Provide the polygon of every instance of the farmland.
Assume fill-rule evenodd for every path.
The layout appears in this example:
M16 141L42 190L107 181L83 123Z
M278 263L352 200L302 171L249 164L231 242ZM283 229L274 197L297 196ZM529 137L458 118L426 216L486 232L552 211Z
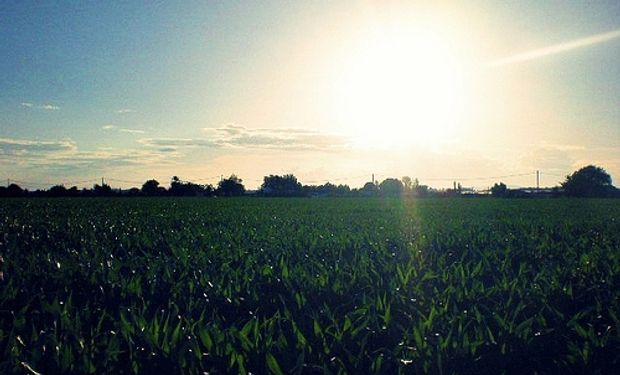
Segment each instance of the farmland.
M94 199L8 199L0 201L0 247L2 279L0 283L0 373L179 373L342 373L432 373L611 372L620 360L620 200L572 199L524 200L470 199L191 199L174 198Z

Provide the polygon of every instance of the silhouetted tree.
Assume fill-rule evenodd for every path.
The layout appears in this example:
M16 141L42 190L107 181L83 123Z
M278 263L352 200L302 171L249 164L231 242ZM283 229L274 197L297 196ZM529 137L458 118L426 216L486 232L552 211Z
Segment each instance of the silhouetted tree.
M361 196L373 196L377 195L378 191L378 189L377 185L372 182L366 182L359 192Z
M506 197L509 195L509 191L506 185L502 182L498 183L495 183L493 187L491 188L491 192L492 196L497 197Z
M25 195L26 191L22 189L18 184L12 183L6 188L5 195L8 197L20 197Z
M261 186L260 191L262 195L271 196L279 196L284 197L299 196L303 196L303 189L301 184L294 175L290 174L281 176L273 175L265 176L263 183Z
M131 197L136 197L141 195L141 190L136 187L132 187L127 191L127 195Z
M412 191L413 183L412 179L408 176L403 176L401 179L404 189L405 193L409 193Z
M170 186L169 193L174 196L181 196L186 195L185 183L181 182L178 176L173 176L171 180Z
M171 181L169 193L174 196L209 196L213 194L213 187L210 185L201 185L190 182L183 182L176 176L174 176Z
M241 180L237 176L233 174L229 178L221 180L218 184L218 187L216 191L217 195L222 196L242 196L245 192L245 188Z
M403 185L401 181L395 178L387 178L379 184L379 191L381 195L386 196L398 196L402 195L403 191Z
M48 195L52 197L60 197L67 196L67 190L64 185L56 185L51 187L48 191Z
M594 165L590 165L580 169L567 177L565 182L561 184L567 196L582 197L602 197L612 195L616 189L612 185L612 181L610 175L602 168Z
M93 187L92 194L96 195L97 196L110 196L113 194L112 190L110 186L106 184L101 185L95 184Z
M431 190L428 185L421 185L419 184L417 179L414 180L412 191L413 189L413 195L419 197L426 197L430 195L432 191Z
M77 197L79 195L79 191L77 187L78 186L73 186L67 190L67 196L73 197Z
M350 196L351 194L351 189L348 185L344 184L340 184L335 188L334 195L332 196L337 196L341 197Z
M152 196L159 195L160 191L159 186L159 182L154 179L150 179L152 180L147 180L142 186L141 190L144 195L148 196Z
M216 189L210 184L206 184L208 185L202 185L203 189L203 195L206 196L214 196L216 192ZM244 191L245 193L245 189L244 187Z
M324 184L316 186L314 185L307 185L303 186L303 196L324 197L343 197L352 195L351 188L347 185L336 185L328 182Z

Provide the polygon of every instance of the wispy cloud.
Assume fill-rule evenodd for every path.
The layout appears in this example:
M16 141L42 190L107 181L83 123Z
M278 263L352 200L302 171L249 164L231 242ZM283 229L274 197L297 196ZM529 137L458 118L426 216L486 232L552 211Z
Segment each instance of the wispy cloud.
M38 107L41 109L51 111L59 110L61 108L58 106L49 104L45 104Z
M144 130L136 129L132 129L122 128L118 130L120 131L119 132L134 134L144 134L145 132Z
M110 124L108 124L103 126L102 125L101 129L107 131L115 131L124 133L135 134L143 134L146 132L143 130L139 129L123 128L119 128L118 126Z
M173 162L170 158L152 150L134 149L117 150L113 149L104 149L81 151L77 146L76 142L70 139L60 140L39 140L0 138L0 163L18 169L33 169L49 171L74 171L79 170L90 172L109 168L130 166L139 167L161 166Z
M527 51L503 58L491 61L486 64L487 67L496 67L523 62L557 54L575 49L602 43L610 41L615 39L620 38L620 29L612 31L561 43L534 50Z
M347 148L349 144L348 139L342 136L304 129L286 128L264 128L252 129L233 124L215 128L204 128L205 138L146 138L138 141L149 148L155 148L162 152L174 152L184 148L218 148L222 147L256 149L275 149L295 151L332 151Z
M75 142L71 140L45 141L22 139L0 138L0 156L9 156L13 157L18 156L39 155L51 152L60 153L70 152L75 150L76 146Z
M127 108L122 108L115 111L115 113L119 114L124 114L137 112L133 109Z
M250 148L262 148L296 150L321 150L326 151L343 149L349 147L349 141L346 137L339 135L304 129L290 128L261 128L253 129L233 124L229 124L218 128L207 128L203 129L208 136L217 144L223 146Z
M161 152L169 153L174 152L181 148L214 148L219 146L215 143L206 139L177 138L147 138L141 139L138 142L147 147L155 149Z
M49 111L53 111L60 110L60 106L54 105L48 103L40 105L35 105L34 103L28 102L22 102L19 104L23 107L27 108L44 110Z

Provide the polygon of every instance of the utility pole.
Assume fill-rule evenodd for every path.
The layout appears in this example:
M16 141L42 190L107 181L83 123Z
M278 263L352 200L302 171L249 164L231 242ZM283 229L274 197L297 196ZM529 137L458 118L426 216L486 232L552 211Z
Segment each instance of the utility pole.
M538 170L536 170L536 187L538 191L540 188L540 183L539 185L540 179L540 171Z
M9 185L10 187L10 178L7 178L7 189L8 187Z
M101 186L103 187L105 185L104 178L103 176L101 179Z
M374 177L374 174L373 172L371 179L373 186L375 181Z

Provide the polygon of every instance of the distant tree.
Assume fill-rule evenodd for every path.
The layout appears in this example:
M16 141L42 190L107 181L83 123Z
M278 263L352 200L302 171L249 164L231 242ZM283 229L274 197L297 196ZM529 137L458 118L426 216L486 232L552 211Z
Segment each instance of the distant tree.
M386 196L398 196L402 195L404 187L401 181L395 178L387 178L379 184L379 191L381 195Z
M183 181L182 183L178 176L173 176L171 180L170 186L170 190L169 191L171 195L176 196L181 196L186 195L186 190Z
M359 192L361 196L374 196L378 194L378 187L375 183L371 182L366 182Z
M213 187L210 185L203 185L197 184L190 182L184 182L180 180L178 176L174 176L171 180L170 188L169 193L174 196L209 196L213 195Z
M578 170L571 175L567 176L565 182L561 184L567 196L582 197L602 197L612 195L616 189L612 186L612 180L610 176L603 168L593 165L589 165Z
M352 191L348 185L337 185L327 182L322 185L307 185L303 186L303 196L322 197L343 197L352 195Z
M413 187L413 183L412 179L408 176L403 176L401 179L404 189L404 190L406 193L410 193L411 192Z
M413 195L417 197L426 197L430 195L431 193L431 189L426 185L421 185L419 184L417 179L415 179L413 185L412 192L413 190Z
M131 187L127 192L128 196L133 197L135 197L140 196L141 190L136 187Z
M77 187L78 186L73 186L67 190L67 196L74 197L78 196L79 195L79 191Z
M334 192L334 196L344 197L346 196L350 196L351 194L351 189L348 185L344 184L339 184L336 188Z
M96 196L110 196L113 194L112 190L110 186L106 184L101 185L95 184L93 187L92 193Z
M141 190L144 195L149 196L155 196L160 194L159 186L159 182L155 179L151 179L146 181L145 182L142 186Z
M242 185L242 180L233 174L229 178L221 180L218 184L218 187L215 193L220 196L242 196L245 192L245 188L243 184Z
M261 194L268 196L280 196L282 197L303 196L303 189L301 184L294 175L290 174L281 176L273 175L265 176L260 189Z
M68 195L67 190L64 185L56 185L51 187L48 191L48 195L54 197L60 197Z
M202 185L203 190L202 193L205 196L211 196L215 195L216 191L216 189L210 184L206 184L208 185ZM245 193L245 189L244 187L244 191Z
M12 183L6 189L6 193L5 191L6 196L11 197L20 197L26 194L26 191L22 189L18 184Z
M491 192L492 196L497 197L506 197L509 195L509 191L506 185L502 182L498 183L495 183L493 187L491 188Z

